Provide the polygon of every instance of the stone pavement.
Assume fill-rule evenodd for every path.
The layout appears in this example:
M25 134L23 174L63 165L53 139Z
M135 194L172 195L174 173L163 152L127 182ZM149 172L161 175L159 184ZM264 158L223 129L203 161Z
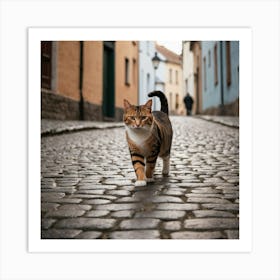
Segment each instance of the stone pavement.
M233 239L239 238L239 130L197 118L184 116L171 118L174 134L171 158L171 170L169 178L162 178L161 173L162 162L159 158L156 169L155 182L143 187L134 187L135 177L125 139L123 127L98 130L83 131L46 137L42 137L41 142L41 238L116 239Z

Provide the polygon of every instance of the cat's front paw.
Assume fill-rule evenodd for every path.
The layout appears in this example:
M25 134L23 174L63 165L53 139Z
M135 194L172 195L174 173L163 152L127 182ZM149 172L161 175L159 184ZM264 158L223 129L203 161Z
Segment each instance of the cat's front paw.
M147 184L145 180L138 180L135 182L135 186L146 186Z
M169 175L169 170L165 170L167 171L162 171L163 178L164 177L168 177Z

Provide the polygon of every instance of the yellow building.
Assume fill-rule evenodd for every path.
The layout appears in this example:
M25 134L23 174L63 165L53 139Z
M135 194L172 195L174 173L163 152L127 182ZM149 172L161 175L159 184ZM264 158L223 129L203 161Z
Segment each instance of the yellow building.
M133 103L137 103L138 97L138 42L133 41L57 41L46 41L41 43L41 118L64 119L99 120L122 121L123 99L127 98Z
M174 114L179 115L185 114L185 107L183 101L184 96L183 93L183 81L182 74L183 76L182 67L182 58L178 55L173 52L162 46L156 45L156 49L165 59L164 61L165 65L165 93L168 100L170 114Z

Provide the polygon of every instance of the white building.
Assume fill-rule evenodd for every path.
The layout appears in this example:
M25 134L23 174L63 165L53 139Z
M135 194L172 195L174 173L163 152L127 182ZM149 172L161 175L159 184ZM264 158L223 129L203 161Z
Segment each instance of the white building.
M195 100L194 83L195 80L194 75L194 60L193 53L190 49L190 41L183 41L183 85L184 95L186 95L187 91Z
M147 96L149 92L156 90L162 90L162 85L159 81L164 81L164 79L161 80L158 76L158 72L160 72L161 66L160 64L156 72L157 77L155 85L155 71L153 67L152 60L155 54L155 41L139 41L139 104L145 104L149 98ZM158 98L154 96L153 101L153 110L160 110L160 102Z

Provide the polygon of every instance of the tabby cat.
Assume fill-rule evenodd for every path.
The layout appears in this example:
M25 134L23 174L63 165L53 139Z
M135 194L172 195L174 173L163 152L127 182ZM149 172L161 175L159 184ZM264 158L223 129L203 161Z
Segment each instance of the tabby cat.
M147 182L153 181L153 174L158 156L163 159L163 168L162 173L165 177L169 174L170 158L170 153L173 133L171 123L168 116L168 103L164 94L160 91L155 91L148 94L149 97L156 96L160 98L161 104L161 111L155 111L151 112L152 104L152 99L148 100L146 104L138 106L132 105L126 100L124 100L124 113L123 118L126 130L126 136L131 156L132 162L136 175L137 179L135 183L136 186L145 186Z

